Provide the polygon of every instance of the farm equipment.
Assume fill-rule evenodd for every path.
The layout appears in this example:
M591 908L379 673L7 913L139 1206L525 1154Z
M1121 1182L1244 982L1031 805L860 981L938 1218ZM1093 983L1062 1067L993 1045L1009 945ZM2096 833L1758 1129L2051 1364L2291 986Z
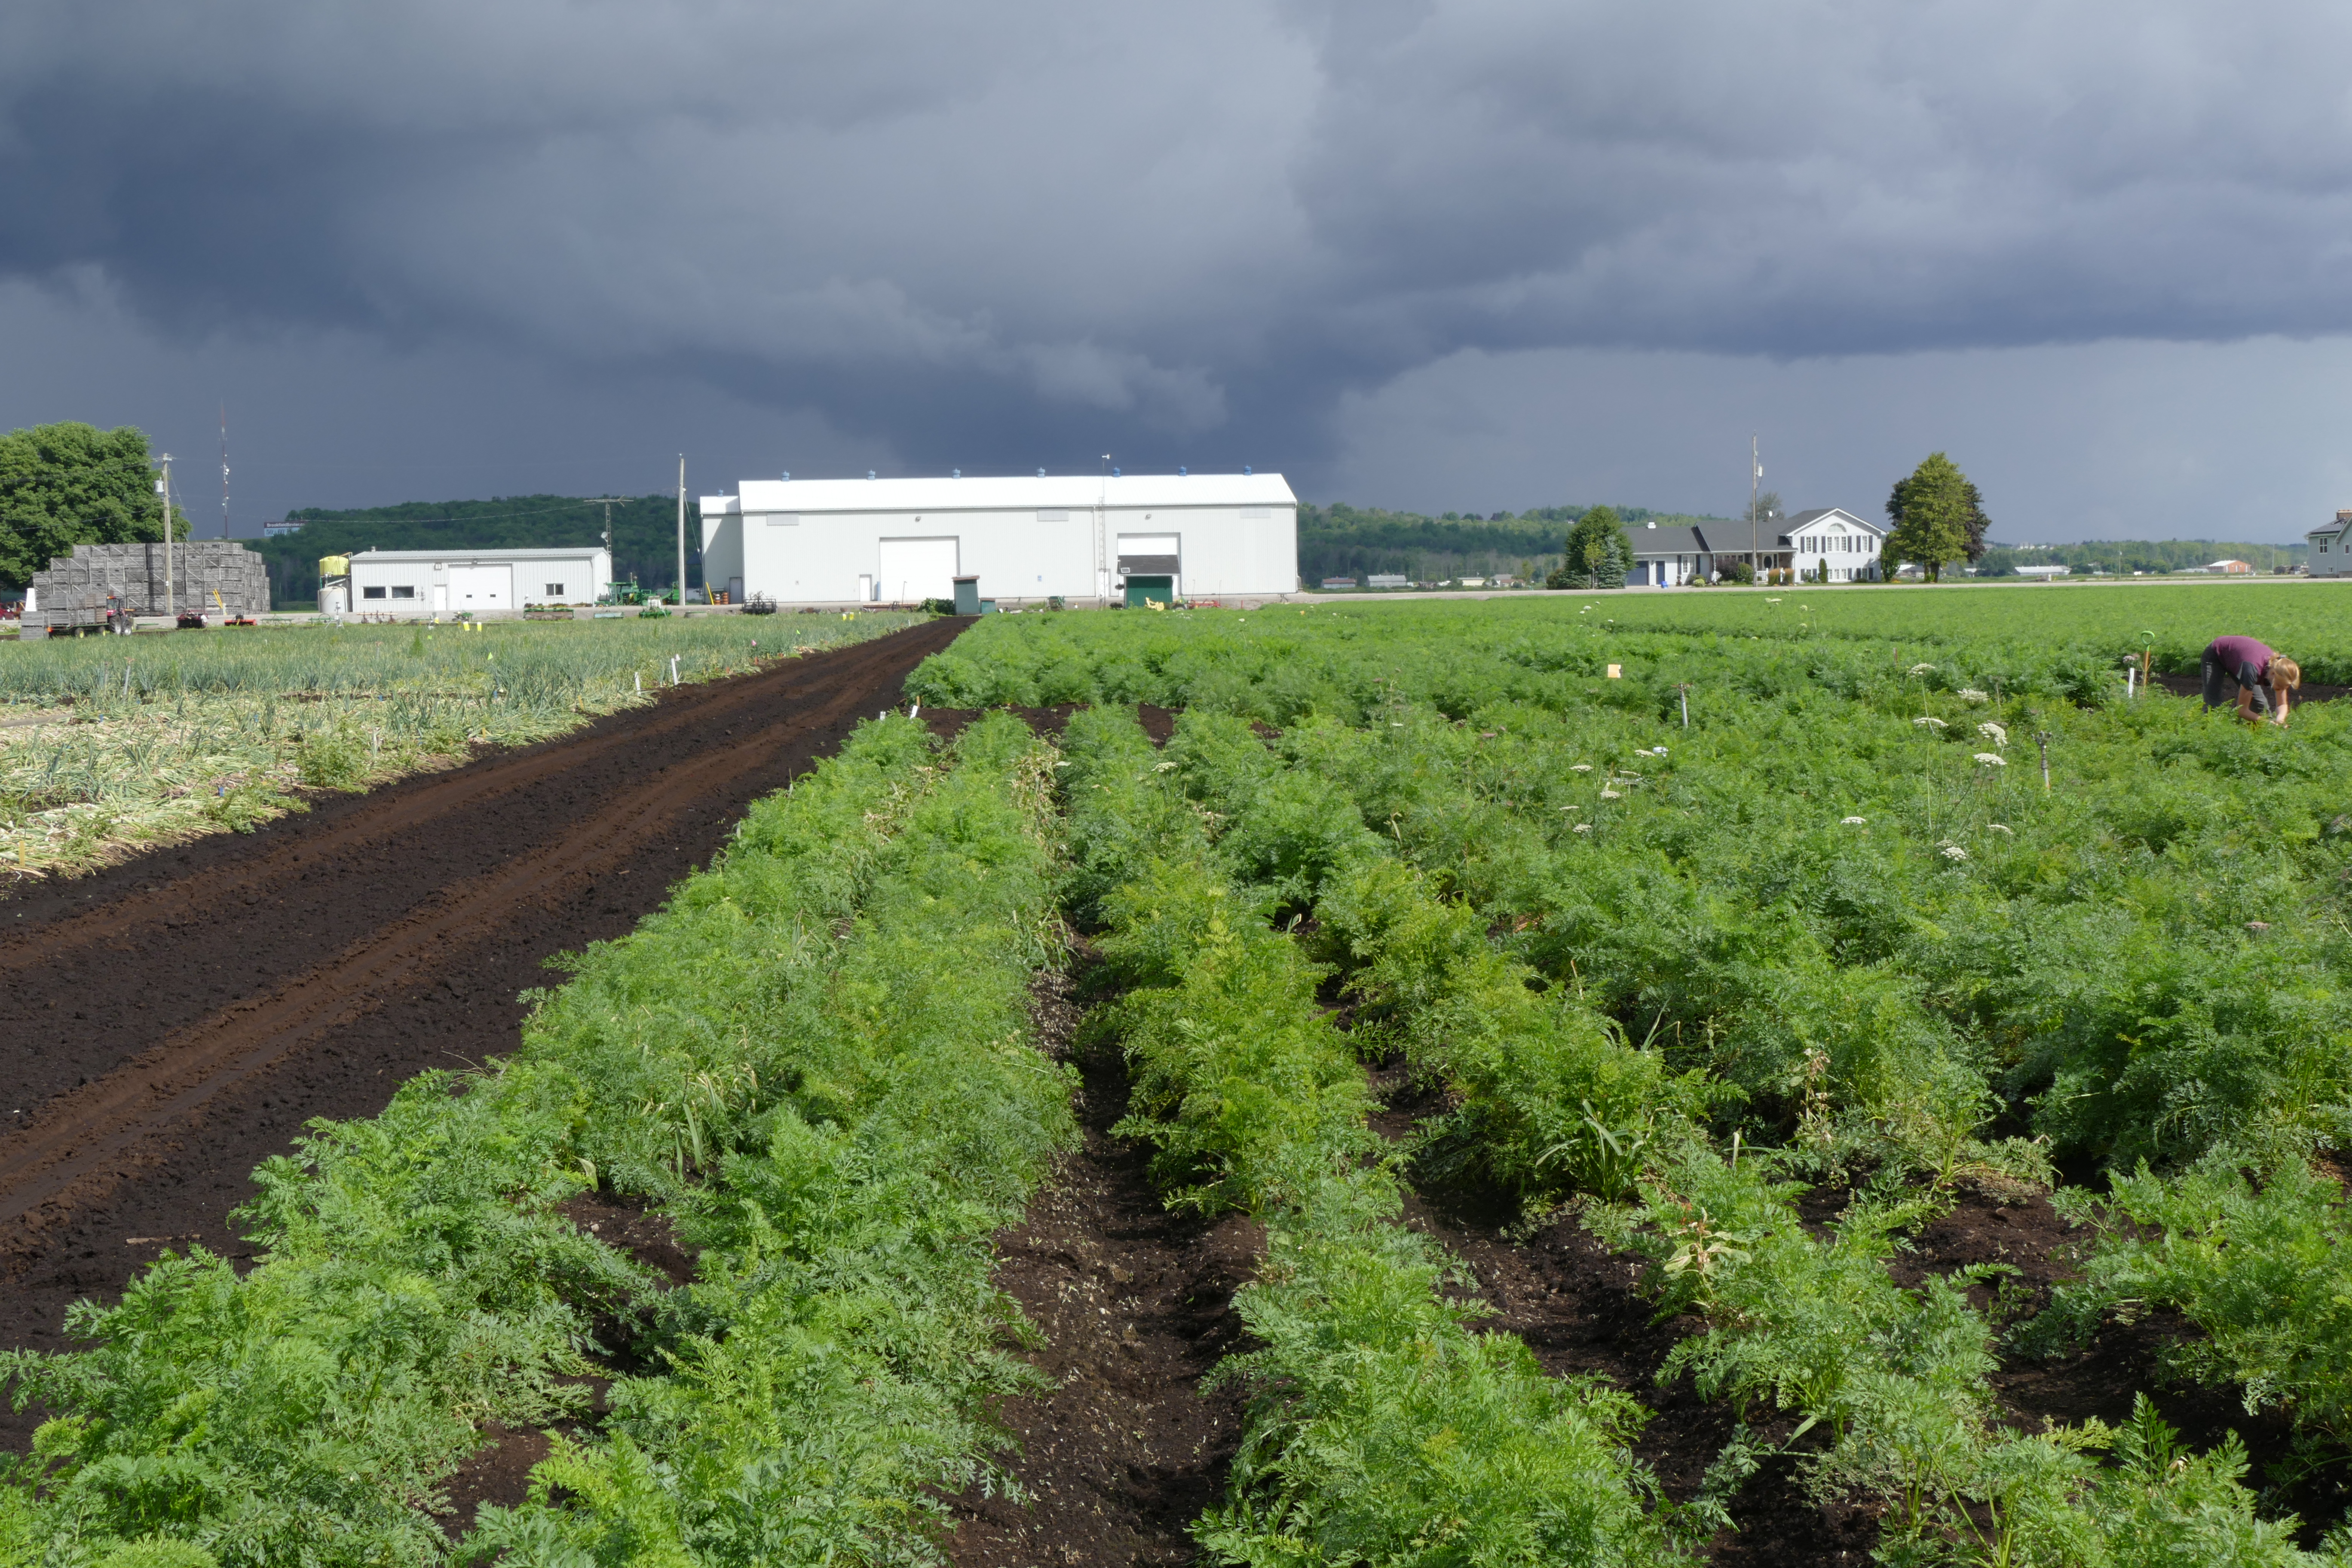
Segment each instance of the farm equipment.
M659 602L658 595L651 589L641 587L633 574L627 584L615 583L608 585L607 593L599 599L600 604L625 606L638 606Z

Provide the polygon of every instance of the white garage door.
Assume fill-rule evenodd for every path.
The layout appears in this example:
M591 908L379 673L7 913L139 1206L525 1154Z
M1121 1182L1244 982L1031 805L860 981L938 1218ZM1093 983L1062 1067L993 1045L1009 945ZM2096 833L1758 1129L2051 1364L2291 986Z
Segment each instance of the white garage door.
M506 564L488 565L453 565L450 570L450 608L458 611L506 610L513 608L512 567Z
M884 539L879 542L877 584L880 599L892 602L911 602L928 598L953 598L953 579L959 570L959 541L956 537L908 539Z

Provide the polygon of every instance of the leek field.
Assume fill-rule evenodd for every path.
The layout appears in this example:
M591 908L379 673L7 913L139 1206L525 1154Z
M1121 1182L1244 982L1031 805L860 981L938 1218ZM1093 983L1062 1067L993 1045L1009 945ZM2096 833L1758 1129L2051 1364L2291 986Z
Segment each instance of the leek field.
M748 671L768 659L896 630L912 616L861 614L853 620L735 616L430 626L261 626L164 636L0 643L0 875L12 879L84 871L139 848L256 824L300 807L306 791L356 788L466 760L474 747L525 744L555 737L601 714L648 700L673 679L685 683Z
M2352 1564L2352 1243L2344 1146L2352 1140L2352 713L2321 702L2260 730L2161 692L2126 697L2126 658L2183 672L2216 632L2257 634L2331 682L2352 668L2330 584L2128 589L1832 590L989 616L916 671L908 694L932 709L1076 708L1051 736L1002 711L945 741L894 714L747 819L730 851L631 936L577 957L502 1061L413 1082L373 1121L327 1124L260 1173L248 1271L202 1251L167 1258L74 1324L88 1350L0 1360L9 1393L56 1413L0 1488L0 1561L75 1565L919 1563L944 1560L952 1495L1022 1490L995 1406L1035 1386L1020 1307L992 1281L995 1248L1075 1143L1070 1070L1040 1048L1026 998L1040 972L1088 965L1091 1037L1114 1041L1131 1069L1126 1120L1167 1205L1258 1221L1265 1254L1234 1303L1250 1334L1213 1376L1250 1392L1249 1426L1192 1538L1206 1563L1435 1567L1697 1563L1733 1549L1759 1474L1866 1512L1888 1565ZM1416 1194L1481 1194L1504 1242L1567 1215L1683 1334L1651 1384L1558 1373L1487 1316L1458 1258L1403 1216ZM2104 1419L2036 1410L2004 1380L2157 1319L2175 1326L2161 1363ZM2071 1238L2053 1289L2022 1289L2018 1259L1906 1268L1924 1234L1962 1205L2063 1216ZM493 1424L556 1434L528 1497L452 1532L436 1516L450 1477ZM1635 1454L1663 1385L1692 1389L1727 1415L1696 1486L1669 1489ZM676 1289L563 1215L584 1195L650 1205L700 1252ZM2188 1429L2164 1414L2182 1390L2210 1390L2276 1440L2256 1460L2229 1422ZM1419 1109L1409 1131L1374 1117L1386 1092ZM1135 705L1181 710L1156 744Z

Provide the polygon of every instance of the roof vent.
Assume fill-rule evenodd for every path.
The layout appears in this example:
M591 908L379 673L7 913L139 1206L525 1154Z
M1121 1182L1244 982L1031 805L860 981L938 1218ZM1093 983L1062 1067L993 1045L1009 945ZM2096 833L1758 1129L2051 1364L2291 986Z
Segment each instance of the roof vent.
M1244 469L1244 477L1253 476L1253 470L1250 466L1245 465Z
M1121 472L1120 468L1114 467L1111 471L1112 477L1121 477Z
M1180 466L1179 472L1180 477L1186 477L1188 472L1187 468L1183 466Z
M1045 469L1041 468L1036 470L1036 477L1041 479L1046 477Z
M961 468L956 468L951 470L951 478L961 479Z
M783 480L790 480L790 471L782 471L779 477Z
M869 470L867 478L870 481L875 479L877 476L875 470Z

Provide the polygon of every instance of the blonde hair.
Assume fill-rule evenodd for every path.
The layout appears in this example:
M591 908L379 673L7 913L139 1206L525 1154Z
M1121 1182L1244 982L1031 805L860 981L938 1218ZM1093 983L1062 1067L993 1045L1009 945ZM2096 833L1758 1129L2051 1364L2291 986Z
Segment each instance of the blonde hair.
M2274 656L2270 662L2269 672L2271 684L2291 689L2299 689L2302 672L2295 661L2284 656Z

